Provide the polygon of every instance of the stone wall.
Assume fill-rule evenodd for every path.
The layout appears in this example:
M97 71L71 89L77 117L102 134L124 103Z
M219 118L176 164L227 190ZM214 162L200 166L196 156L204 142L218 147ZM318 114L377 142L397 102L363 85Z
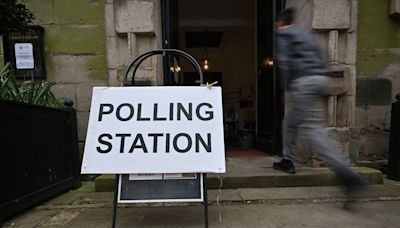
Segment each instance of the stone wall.
M46 80L56 82L53 91L57 97L67 98L73 101L77 111L80 152L82 153L86 136L92 90L93 86L120 86L127 66L136 57L141 53L161 47L161 12L159 0L26 0L25 4L32 11L36 18L34 23L44 27ZM153 57L142 64L138 72L136 80L157 85L162 84L162 79L161 57ZM1 44L0 53L0 66L3 66L3 52Z
M69 98L74 102L74 106L77 110L78 126L78 135L80 143L80 151L82 152L83 144L86 134L91 98L92 87L97 86L106 86L108 78L107 71L107 64L104 33L105 35L104 16L104 0L26 0L27 7L32 11L36 18L35 23L44 27L45 31L44 37L45 53L46 80L57 82L53 89L55 96Z
M162 48L161 19L160 0L106 0L105 8L106 28L107 66L108 74L109 75L108 82L110 86L117 86L121 84L127 67L137 56L147 51ZM135 81L140 81L146 84L158 85L162 85L162 69L160 57L152 57L142 63L135 77Z
M355 120L355 114L356 64L357 14L357 0L286 0L286 7L293 7L297 9L297 24L308 29L312 29L316 33L319 38L321 47L325 50L330 70L333 71L343 72L342 77L334 79L334 84L330 95L326 101L326 111L328 123L327 131L330 136L336 139L340 151L343 158L349 162L358 159L353 149L356 143L352 137ZM311 149L300 139L296 149L297 157L299 161L313 165L321 164L310 154Z
M359 3L358 26L357 71L357 117L356 121L357 131L357 135L359 142L359 153L360 159L373 160L386 158L389 148L390 115L391 107L395 94L400 93L400 21L389 18L390 10L390 3L397 0L361 0Z

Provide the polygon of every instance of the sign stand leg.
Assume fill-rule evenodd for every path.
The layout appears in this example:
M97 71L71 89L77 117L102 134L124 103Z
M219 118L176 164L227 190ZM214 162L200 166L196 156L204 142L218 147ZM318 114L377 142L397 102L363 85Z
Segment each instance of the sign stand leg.
M207 185L207 174L205 173L203 173L203 186L204 200L203 205L204 203L204 222L205 228L208 228L208 202Z
M118 190L120 175L118 174L116 174L115 188L114 193L113 209L112 220L112 228L115 228L116 224L117 211L118 203Z

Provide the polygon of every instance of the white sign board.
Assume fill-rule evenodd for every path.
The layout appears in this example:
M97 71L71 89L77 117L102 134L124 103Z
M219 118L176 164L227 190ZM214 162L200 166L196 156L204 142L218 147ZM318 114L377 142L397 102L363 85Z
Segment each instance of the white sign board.
M33 48L33 44L31 43L16 43L14 46L15 55L16 63L16 68L19 69L34 69L34 61Z
M119 174L200 173L225 173L225 165L222 102L220 86L209 89L205 87L95 87L93 93L88 128L81 172L85 174L100 174L104 173Z

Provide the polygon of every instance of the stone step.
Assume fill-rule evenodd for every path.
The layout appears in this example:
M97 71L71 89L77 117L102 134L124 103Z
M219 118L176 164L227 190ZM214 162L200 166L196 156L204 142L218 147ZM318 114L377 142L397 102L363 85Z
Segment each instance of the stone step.
M272 168L272 162L279 160L274 157L255 157L250 158L227 158L227 173L219 175L215 174L209 174L207 179L208 189L218 189L222 181L222 189L254 188L289 187L325 186L330 186L339 185L338 179L332 171L328 168L312 168L299 165L296 166L297 173L293 175L274 170ZM352 167L353 170L362 176L372 184L383 184L383 176L381 172L375 169L364 167ZM114 191L115 181L115 175L107 174L98 177L95 181L95 188L96 192L103 192Z

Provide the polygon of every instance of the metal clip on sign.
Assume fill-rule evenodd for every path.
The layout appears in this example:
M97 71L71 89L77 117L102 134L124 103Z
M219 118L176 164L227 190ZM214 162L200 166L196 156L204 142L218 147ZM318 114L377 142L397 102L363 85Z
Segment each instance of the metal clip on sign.
M184 58L190 62L192 66L196 69L199 75L199 80L195 81L200 85L204 85L203 74L200 66L196 60L192 56L187 53L180 50L174 49L159 49L157 50L150 51L142 54L133 61L129 66L126 71L125 76L123 82L123 86L135 86L135 76L138 69L141 63L148 58L155 55L173 55L180 56ZM204 214L204 219L205 223L204 224L206 228L208 227L208 208L207 185L207 177L206 172L202 174L203 187L203 191L204 197L203 196ZM120 174L116 174L116 181L115 186L113 208L112 227L115 228L116 224L117 211L118 201L118 194L119 188ZM131 81L129 81L128 76L133 68ZM209 84L207 82L207 86L210 90L210 87L216 83Z

